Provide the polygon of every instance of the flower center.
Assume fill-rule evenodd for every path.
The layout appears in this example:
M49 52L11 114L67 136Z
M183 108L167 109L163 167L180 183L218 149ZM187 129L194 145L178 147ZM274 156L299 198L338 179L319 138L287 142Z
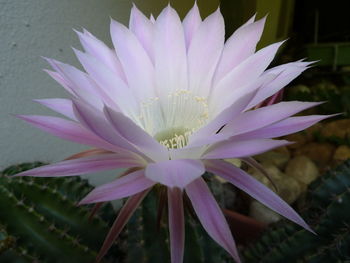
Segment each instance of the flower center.
M162 131L156 134L154 137L159 143L163 145L169 149L176 149L185 147L188 143L189 137L193 132L194 131L183 129L185 128L174 128L168 130Z
M203 97L198 96L187 90L181 89L172 92L167 95L160 97L154 97L140 103L140 113L138 117L138 121L144 130L160 142L160 143L169 148L181 148L187 145L190 135L201 127L207 122L209 117L207 100Z

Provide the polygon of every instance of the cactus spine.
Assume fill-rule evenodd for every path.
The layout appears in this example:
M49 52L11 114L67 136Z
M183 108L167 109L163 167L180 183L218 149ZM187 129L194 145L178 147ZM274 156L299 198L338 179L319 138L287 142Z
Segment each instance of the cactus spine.
M93 188L87 184L87 182L76 177L68 178L11 178L10 175L42 164L36 163L11 167L3 171L0 177L0 223L6 226L4 231L16 241L12 248L4 248L0 256L0 262L92 262L108 231L108 225L101 218L94 218L90 223L88 220L89 212L87 208L76 206L77 201Z

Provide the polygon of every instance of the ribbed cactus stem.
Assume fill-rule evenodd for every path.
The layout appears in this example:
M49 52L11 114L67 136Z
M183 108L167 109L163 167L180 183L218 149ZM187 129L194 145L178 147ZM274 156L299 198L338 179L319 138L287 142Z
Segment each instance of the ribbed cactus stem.
M90 211L85 207L77 207L77 202L93 188L80 178L22 178L9 176L27 168L34 168L30 163L6 169L0 177L0 223L6 224L6 232L17 239L15 245L0 255L0 262L34 262L38 260L42 262L92 262L104 239L109 227L100 217L94 217L92 221L88 219ZM110 204L108 209L112 210Z

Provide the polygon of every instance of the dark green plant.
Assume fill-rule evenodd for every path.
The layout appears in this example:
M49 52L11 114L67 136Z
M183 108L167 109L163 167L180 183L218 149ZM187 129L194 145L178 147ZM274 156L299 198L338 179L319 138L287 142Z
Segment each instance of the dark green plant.
M350 86L346 86L338 87L333 84L326 81L322 81L314 85L308 86L300 85L296 86L292 86L286 89L286 99L289 100L312 101L325 101L327 102L317 107L317 114L331 114L342 113L344 114L337 117L340 118L348 118L350 115Z
M15 242L15 238L7 233L7 232L4 226L0 225L0 254L10 249L14 246Z
M311 225L318 235L314 235L290 222L283 221L271 228L255 243L242 253L246 263L253 262L266 262L270 263L279 262L304 262L313 263L346 262L350 261L350 187L350 160L336 168L328 172L320 178L310 185L306 199L302 215Z
M77 207L77 202L93 188L86 181L78 177L60 178L32 178L10 177L18 172L42 165L41 163L33 163L14 166L4 170L0 176L0 222L5 228L0 229L0 262L7 262L11 263L22 262L93 262L109 228L107 223L97 216L89 221L90 210L85 207Z
M10 167L4 170L0 178L0 223L5 224L7 228L0 228L0 262L16 263L33 262L93 262L97 252L102 244L109 227L103 220L96 218L91 222L87 221L91 211L83 207L77 207L76 203L93 188L87 182L76 177L60 178L15 178L10 175L42 165L42 163L29 163ZM170 262L167 220L166 192L163 192L163 198L160 198L160 187L150 192L130 220L121 234L107 260L130 263L152 262L157 263ZM194 263L231 262L230 256L208 236L206 232L195 218L187 214L186 219L186 243L184 263ZM208 182L220 203L225 206L228 200L232 203L233 196L224 189L221 183L208 177ZM116 214L110 206L103 209L104 220L113 221ZM160 200L165 201L162 221L157 225L158 209ZM187 199L185 207L187 212L192 210Z

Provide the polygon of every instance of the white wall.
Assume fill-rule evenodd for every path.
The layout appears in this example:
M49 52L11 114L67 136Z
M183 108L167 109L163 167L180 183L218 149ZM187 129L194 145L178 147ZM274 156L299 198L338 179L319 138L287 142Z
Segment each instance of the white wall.
M109 20L110 16L122 22L127 23L131 6L131 0L0 0L0 170L10 165L25 162L38 161L51 162L60 160L85 148L84 146L61 140L32 127L10 114L52 114L49 110L33 102L32 99L43 98L65 97L66 93L56 82L47 76L41 69L48 67L45 61L39 56L45 56L54 58L71 64L78 65L70 46L80 47L72 28L80 29L84 27L106 42L110 44L109 31Z

